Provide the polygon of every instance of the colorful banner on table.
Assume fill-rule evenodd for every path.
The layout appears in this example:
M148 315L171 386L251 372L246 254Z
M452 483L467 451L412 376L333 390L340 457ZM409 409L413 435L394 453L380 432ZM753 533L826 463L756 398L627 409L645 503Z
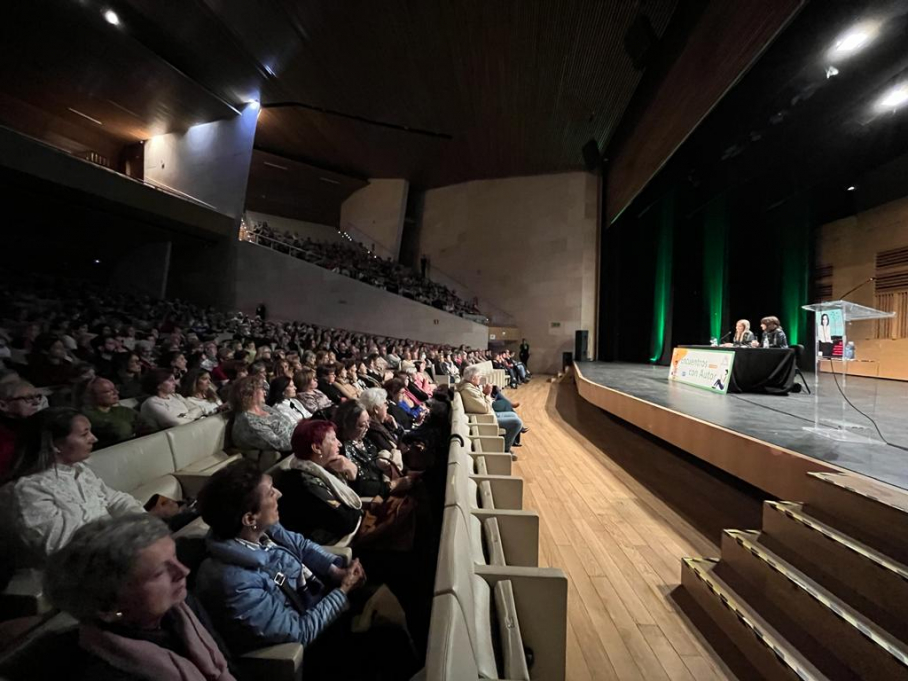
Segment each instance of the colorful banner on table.
M695 348L675 348L673 352L669 376L669 380L675 381L714 392L725 394L728 388L735 356L735 352L731 351L699 349Z

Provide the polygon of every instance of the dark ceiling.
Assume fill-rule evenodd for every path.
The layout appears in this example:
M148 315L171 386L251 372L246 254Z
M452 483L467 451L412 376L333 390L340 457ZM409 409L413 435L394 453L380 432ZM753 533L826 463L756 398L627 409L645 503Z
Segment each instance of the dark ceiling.
M879 109L876 104L892 87L908 83L908 4L902 0L827 0L808 4L742 81L727 95L632 206L632 213L639 214L672 188L683 187L693 210L701 208L718 195L728 192L747 200L754 211L767 211L798 195L809 195L816 222L825 222L905 195L904 162L885 172L875 172L873 181L861 182L863 176L908 154L908 109ZM869 22L878 27L878 35L863 49L847 58L831 53L831 49L844 34Z
M246 101L259 98L264 106L256 139L257 149L355 178L404 177L422 188L475 179L581 169L581 147L592 137L603 147L616 127L640 78L624 49L624 35L640 12L648 17L657 37L664 33L678 0L460 0L456 2L393 0L382 2L275 0L30 0L11 3L5 12L6 36L0 47L0 121L74 151L110 142L108 148L232 115ZM121 24L112 27L101 17L106 9L115 9Z

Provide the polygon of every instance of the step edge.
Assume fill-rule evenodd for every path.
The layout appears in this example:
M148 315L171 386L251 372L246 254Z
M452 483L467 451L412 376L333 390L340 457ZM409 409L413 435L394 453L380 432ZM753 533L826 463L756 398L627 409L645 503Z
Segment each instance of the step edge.
M829 611L845 622L902 665L908 668L908 652L899 641L881 629L870 620L839 599L795 567L789 564L771 551L745 537L740 537L741 531L725 529L722 533L728 535L737 543L772 570L786 579Z
M719 601L722 606L730 610L737 620L750 631L756 640L769 649L782 664L803 681L826 681L826 677L773 627L765 620L719 577L710 571L701 568L701 564L707 563L713 566L717 564L717 559L686 557L682 559L682 566L687 568Z
M812 471L807 473L808 476L860 497L908 515L908 499L906 499L906 506L895 505L877 497L855 488L842 481L842 479L847 479L851 477L843 473L832 473L825 471ZM891 487L894 492L908 495L905 491L891 485L875 480L869 480L873 484L887 487Z
M801 511L797 511L785 506L788 502L779 502L766 500L764 505L822 535L826 538L863 557L884 569L907 581L908 581L908 567L883 553L857 540L829 525L818 520L809 514Z

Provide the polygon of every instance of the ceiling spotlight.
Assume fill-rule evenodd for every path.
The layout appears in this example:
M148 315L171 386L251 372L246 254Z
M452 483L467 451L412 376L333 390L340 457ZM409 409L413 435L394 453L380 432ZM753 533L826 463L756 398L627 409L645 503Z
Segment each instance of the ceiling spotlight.
M833 66L827 66L825 72L826 78L828 79L840 74L839 70Z
M254 109L259 109L261 106L260 101L257 99L253 99L247 102L247 106L249 106L253 108Z
M847 192L848 190L850 192L855 191L856 187L852 185L847 188Z
M866 21L858 24L849 29L838 37L829 51L829 57L832 59L840 59L849 57L865 48L878 36L880 28L880 23L875 21Z
M107 10L103 12L103 18L109 23L114 26L118 26L120 23L120 19L116 12L111 9L107 9Z
M876 102L875 107L880 112L893 111L908 102L908 83L903 83L893 87L889 90Z

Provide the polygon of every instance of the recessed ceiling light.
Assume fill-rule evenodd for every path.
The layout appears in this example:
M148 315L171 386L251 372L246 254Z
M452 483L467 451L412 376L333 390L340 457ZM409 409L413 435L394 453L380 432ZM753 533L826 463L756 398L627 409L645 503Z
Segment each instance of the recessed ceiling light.
M263 161L264 165L277 169L284 171L290 170L288 168L288 167L283 166L267 161Z
M111 9L108 9L103 12L103 18L109 23L114 26L120 25L120 19L116 12Z
M856 187L854 186L849 186L847 189L847 191L852 192L850 191L855 191Z
M880 29L880 23L875 21L864 21L850 28L838 37L829 51L829 58L834 59L841 59L849 57L859 52L868 46L878 36Z
M877 101L875 106L878 111L891 111L897 109L908 102L908 83L902 83L891 88Z
M319 180L328 183L338 185L340 184L340 182L336 180L329 178L323 177L319 177Z

